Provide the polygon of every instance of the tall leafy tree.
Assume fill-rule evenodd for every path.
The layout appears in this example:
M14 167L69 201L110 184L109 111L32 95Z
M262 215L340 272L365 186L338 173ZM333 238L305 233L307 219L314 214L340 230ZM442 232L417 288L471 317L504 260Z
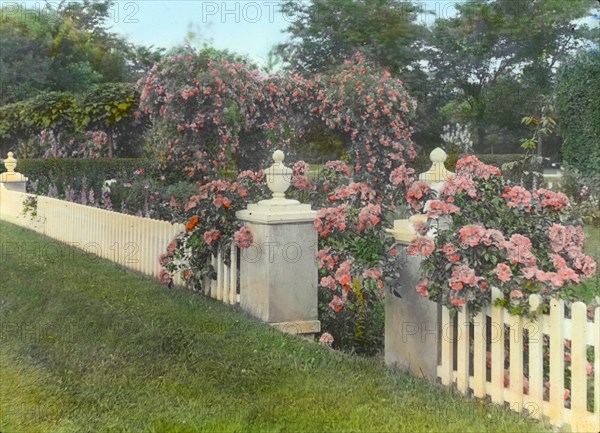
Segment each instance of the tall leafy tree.
M420 8L413 3L401 0L314 0L303 2L288 0L281 6L286 15L294 18L287 30L291 35L288 41L276 47L276 51L291 68L298 71L312 73L325 71L349 58L358 51L391 72L399 72L415 66L415 47L426 28L416 23Z
M158 58L160 51L145 47L136 47L108 30L106 22L113 0L92 1L85 0L80 2L48 3L42 6L36 4L33 10L27 10L25 3L14 3L15 9L6 10L0 22L0 37L2 41L0 52L0 67L2 90L0 105L26 99L42 91L61 91L82 93L96 84L110 82L132 82L149 69ZM34 9L42 7L43 11Z
M79 117L78 121L81 129L86 130L101 130L107 134L108 142L108 157L112 158L116 144L120 144L121 153L128 154L133 153L133 142L140 138L144 130L148 125L147 117L142 114L138 109L139 94L135 91L133 84L113 84L109 83L98 86L86 95L80 103Z
M516 110L514 118L517 125L523 114L537 111L538 100L531 95L545 95L550 94L557 66L568 54L591 38L590 30L583 24L577 24L576 20L586 16L595 4L595 0L494 0L469 0L456 5L456 17L438 19L434 23L429 41L428 60L433 79L440 85L437 90L453 97L444 108L449 115L461 117L473 123L476 133L476 150L486 150L486 138L492 132L507 126L505 117L499 115L498 105L510 100Z

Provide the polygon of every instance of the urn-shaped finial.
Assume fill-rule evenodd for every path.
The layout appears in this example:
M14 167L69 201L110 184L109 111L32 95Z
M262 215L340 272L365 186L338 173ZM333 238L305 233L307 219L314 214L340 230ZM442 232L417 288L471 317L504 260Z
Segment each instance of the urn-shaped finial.
M274 165L265 170L266 179L268 188L272 191L272 195L274 199L285 199L285 193L289 188L291 183L292 169L285 166L283 163L285 156L281 150L276 150L273 154Z
M5 167L7 171L0 174L0 182L5 183L26 182L27 178L23 175L14 171L17 165L17 161L14 157L13 152L8 152L7 157L3 162Z
M7 157L4 161L4 166L5 166L8 173L13 173L15 170L17 164L17 160L14 157L14 156L13 152L8 152Z

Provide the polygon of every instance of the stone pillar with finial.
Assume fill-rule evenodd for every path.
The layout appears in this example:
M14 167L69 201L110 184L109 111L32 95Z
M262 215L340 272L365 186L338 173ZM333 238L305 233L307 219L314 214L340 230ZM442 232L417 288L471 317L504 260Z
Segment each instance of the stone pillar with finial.
M6 171L0 174L0 219L12 222L12 223L29 226L29 223L24 223L22 218L23 206L23 202L27 196L26 191L26 186L27 178L23 175L15 171L17 165L17 161L12 152L8 152L8 157L3 161Z
M17 165L17 161L14 157L13 152L8 152L7 157L3 162L6 169L6 172L0 174L0 186L7 190L19 192L26 192L26 183L28 179L23 175L15 171Z
M411 370L415 375L433 380L437 379L437 373L439 324L441 316L441 309L439 304L423 297L415 291L416 285L421 279L420 266L423 258L416 256L407 256L405 247L418 235L413 226L414 222L427 222L427 214L416 214L407 219L395 220L393 229L387 229L403 247L400 253L405 261L400 278L401 287L396 290L402 297L390 295L385 298L385 362L389 365L396 365ZM444 167L447 155L441 148L435 148L430 155L432 165L429 170L419 175L419 180L428 183L432 189L438 192L446 179L455 175ZM431 230L427 235L435 237L435 230Z
M284 153L278 149L273 155L274 164L265 171L267 184L272 193L272 198L248 205L247 209L239 211L235 215L253 232L254 242L250 248L242 250L240 262L240 304L243 309L283 331L294 334L313 334L320 331L320 323L318 319L318 272L315 256L318 246L317 234L314 228L314 222L317 212L311 209L310 204L302 204L296 200L286 199L285 193L291 185L292 170L283 164Z

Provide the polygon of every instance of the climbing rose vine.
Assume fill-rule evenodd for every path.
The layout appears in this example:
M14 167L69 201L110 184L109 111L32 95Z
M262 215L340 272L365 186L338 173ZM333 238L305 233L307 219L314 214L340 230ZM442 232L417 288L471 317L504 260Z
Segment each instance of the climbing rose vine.
M352 336L366 344L369 340L368 313L380 300L393 272L387 252L393 251L391 239L385 235L385 227L389 226L396 210L406 202L405 193L414 181L414 169L407 167L417 156L409 125L416 103L407 94L401 81L367 63L358 55L327 76L271 76L228 61L216 62L193 53L165 58L139 83L142 101L141 110L150 116L166 142L160 168L165 179L188 179L199 183L200 193L186 206L187 222L192 230L177 239L164 261L170 275L181 271L194 288L201 287L206 277L214 277L214 270L207 264L219 246L234 240L241 248L251 245L250 236L233 217L235 211L261 199L267 190L256 177L246 176L247 183L256 182L255 192L248 193L249 187L240 188L240 174L270 166L273 148L282 148L286 153L286 163L293 168L292 187L288 195L312 206L319 211L314 228L320 235L317 258L320 264L321 312L333 316L340 327L334 334L336 344L344 345L344 323L357 322ZM325 126L344 141L349 161L328 161L318 173L310 175L308 164L295 158L294 151L314 125ZM420 198L428 191L420 191Z

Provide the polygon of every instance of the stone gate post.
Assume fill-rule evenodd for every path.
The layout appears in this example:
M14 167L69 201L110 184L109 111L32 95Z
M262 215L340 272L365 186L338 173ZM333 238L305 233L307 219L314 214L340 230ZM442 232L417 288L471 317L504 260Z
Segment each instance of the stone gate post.
M252 231L254 242L250 248L242 250L240 265L240 284L243 289L240 294L240 304L243 309L283 331L294 334L312 334L320 332L320 323L318 319L318 272L315 256L318 246L314 222L317 212L312 210L309 205L285 198L285 192L290 186L292 170L283 165L284 153L278 150L273 154L274 164L265 171L268 186L274 197L255 204L250 204L247 209L237 212L236 216Z

